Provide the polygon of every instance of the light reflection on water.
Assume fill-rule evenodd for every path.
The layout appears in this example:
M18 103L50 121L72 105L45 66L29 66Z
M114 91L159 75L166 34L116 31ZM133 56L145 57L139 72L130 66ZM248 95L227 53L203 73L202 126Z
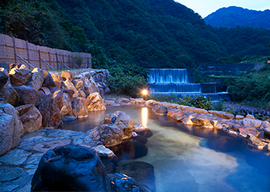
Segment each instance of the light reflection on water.
M220 130L215 130L196 128L178 123L165 116L157 116L149 109L136 106L127 106L123 107L108 107L106 111L90 113L88 120L82 120L78 123L69 124L68 126L62 128L85 131L101 124L103 118L106 114L114 112L118 110L124 111L134 119L136 123L140 123L150 128L153 132L153 136L149 138L147 143L148 153L146 156L136 159L136 161L143 161L151 164L155 167L156 191L251 191L270 191L270 157L265 155L263 152L249 149L244 140L228 134Z
M143 107L141 110L142 125L146 127L149 125L147 125L148 119L148 108L147 107Z

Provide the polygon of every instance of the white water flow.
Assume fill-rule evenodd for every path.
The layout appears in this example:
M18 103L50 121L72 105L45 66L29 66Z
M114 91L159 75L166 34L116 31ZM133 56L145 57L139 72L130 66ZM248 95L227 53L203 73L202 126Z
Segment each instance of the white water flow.
M148 82L150 85L150 91L153 93L216 93L216 84L212 84L210 83L206 84L194 83L192 82L192 78L189 74L187 69L150 69L150 73L149 75Z

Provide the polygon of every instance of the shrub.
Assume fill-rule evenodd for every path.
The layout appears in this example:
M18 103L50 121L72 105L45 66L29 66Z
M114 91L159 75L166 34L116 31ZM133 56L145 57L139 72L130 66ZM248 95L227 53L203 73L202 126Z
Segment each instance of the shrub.
M141 91L139 91L145 87L146 87L147 83L146 79L143 77L138 75L136 76L123 75L125 76L110 76L108 80L109 88L110 86L111 91L115 93L120 94L128 95L134 97L139 97Z
M179 98L176 96L172 94L170 95L155 95L157 96L151 95L147 98L163 102L167 102L174 103L181 105L191 106L193 107L200 108L208 110L210 110L212 109L211 98L209 97L204 97L203 95L195 96L184 96L183 98Z

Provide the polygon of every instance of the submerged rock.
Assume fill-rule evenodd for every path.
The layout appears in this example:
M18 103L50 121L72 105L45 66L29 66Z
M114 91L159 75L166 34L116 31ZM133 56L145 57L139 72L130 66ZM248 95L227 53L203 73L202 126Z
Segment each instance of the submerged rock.
M154 169L153 165L150 164L145 162L137 161L135 162L134 162L122 165L119 168L118 166L117 172L121 173L133 178L134 179L142 186L150 191L155 191L155 180Z
M142 187L132 178L122 174L116 173L112 174L108 174L109 181L111 189L112 192L129 192L133 191L140 192L147 192L147 190Z

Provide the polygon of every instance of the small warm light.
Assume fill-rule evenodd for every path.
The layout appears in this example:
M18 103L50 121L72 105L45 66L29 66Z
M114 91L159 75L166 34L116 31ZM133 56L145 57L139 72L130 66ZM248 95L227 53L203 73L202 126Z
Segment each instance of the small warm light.
M145 95L149 94L148 93L148 92L145 88L143 91L142 89L142 94Z

